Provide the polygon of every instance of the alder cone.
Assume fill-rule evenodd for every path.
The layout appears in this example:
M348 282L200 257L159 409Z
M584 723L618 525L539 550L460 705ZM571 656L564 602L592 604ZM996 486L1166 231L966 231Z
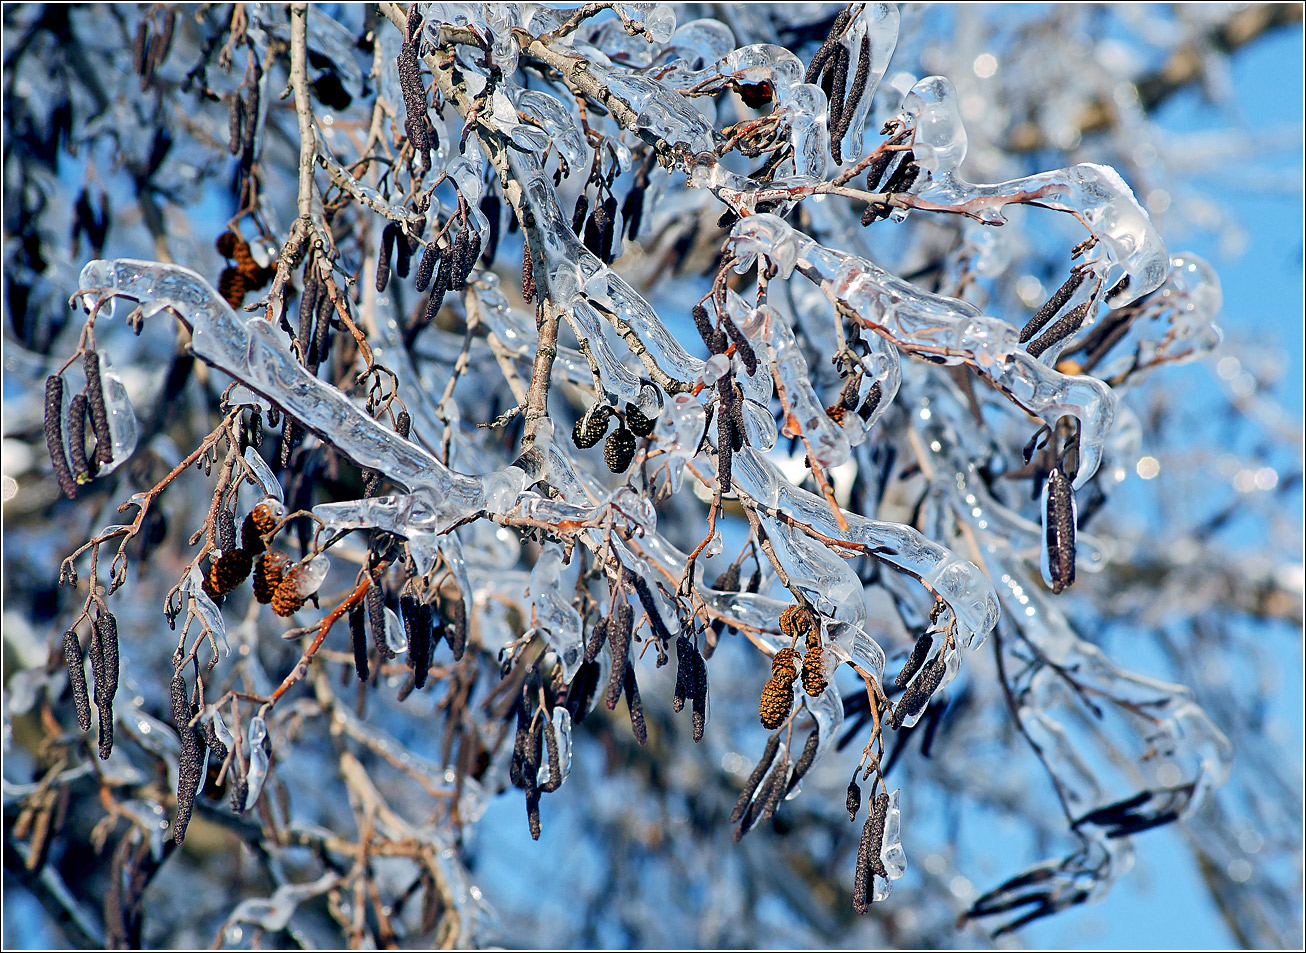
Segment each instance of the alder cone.
M818 644L809 647L805 656L801 676L804 689L807 695L814 697L820 695L825 689L827 685L824 669L823 647Z
M254 562L253 573L253 589L257 601L262 604L270 603L282 581L285 569L290 559L282 552L270 551L263 554Z
M778 728L789 714L793 704L793 695L792 680L776 674L767 682L762 691L759 702L759 713L762 725L768 729Z
M779 626L782 633L791 637L807 634L813 630L813 621L811 612L805 606L796 603L783 610L779 620Z
M291 615L303 606L307 598L300 590L300 567L294 567L283 573L281 580L271 598L272 608L277 615L285 617Z
M789 682L798 675L796 662L797 654L792 648L786 648L777 652L772 661L772 670L774 678L787 676Z
M585 449L595 446L606 434L613 408L603 405L596 407L578 420L573 430L573 441L578 448Z
M264 540L276 529L278 515L270 502L264 501L255 506L242 524L242 547L255 552L261 552L266 548Z
M629 467L635 454L636 442L634 434L629 430L623 427L609 435L605 444L604 459L610 470L615 473L624 473Z
M203 584L204 591L213 599L229 594L249 576L253 561L249 553L242 549L235 549L225 553L212 563Z
M656 420L645 415L642 410L633 404L628 403L625 415L625 421L628 428L638 436L646 437L652 434L656 424Z

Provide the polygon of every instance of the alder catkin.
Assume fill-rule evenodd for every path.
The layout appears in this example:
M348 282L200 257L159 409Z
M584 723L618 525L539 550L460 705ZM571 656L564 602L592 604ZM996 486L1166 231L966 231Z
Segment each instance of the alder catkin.
M78 724L82 731L88 731L91 724L91 717L87 683L82 652L79 639L75 630L70 629L65 634L63 640L63 652L76 711Z
M786 796L796 788L814 762L819 745L819 727L810 732L798 760L795 764L785 791Z
M1057 595L1072 585L1075 579L1076 534L1073 485L1059 467L1054 467L1048 474L1046 488L1045 543L1052 591Z
M368 645L366 640L365 621L365 608L362 601L358 601L351 606L348 615L348 623L355 666L358 679L364 682L370 677L370 671L368 657Z
M180 738L180 750L177 795L177 813L173 825L174 839L177 844L182 844L190 820L204 762L202 742L199 735L189 723L192 713L185 681L179 670L173 676L170 693L173 725Z
M461 592L455 594L448 607L449 625L446 630L446 636L455 661L462 660L466 649L468 632L466 607Z
M707 715L708 687L708 675L705 661L695 646L691 656L692 670L690 684L692 707L692 726L693 738L695 742L701 741L704 733Z
M395 223L389 222L383 229L378 253L375 286L377 293L384 293L389 280L391 271L391 259L393 252L398 228Z
M1037 358L1051 347L1065 339L1080 329L1088 316L1094 302L1090 299L1073 308L1055 322L1045 331L1026 346L1029 356Z
M905 687L912 678L918 672L928 656L933 640L933 632L926 632L917 639L912 651L904 666L895 679L895 685L900 688Z
M1068 301L1085 279L1087 271L1072 271L1070 276L1031 318L1019 334L1018 343L1024 344L1030 341L1037 333L1043 329Z
M741 820L762 779L766 774L778 750L779 740L779 734L775 733L769 737L761 757L745 782L741 794L734 807L730 816L730 823L737 823Z
M415 288L420 293L425 292L430 284L436 264L441 260L441 254L437 241L433 240L427 243L419 262L415 280Z
M88 402L85 395L79 393L71 399L69 410L69 434L68 439L71 470L75 483L82 486L92 480L90 466L86 452L85 427L88 416Z
M63 444L62 425L63 409L62 404L64 385L61 375L51 375L47 378L44 407L44 431L48 450L56 478L65 495L70 499L77 499L77 484L72 474Z
M627 661L624 677L624 688L633 734L638 744L644 746L647 742L647 729L636 678L634 666Z
M239 154L243 147L243 133L245 105L244 97L237 91L231 100L229 119L229 153L234 156Z
M689 683L692 665L689 657L693 649L692 644L686 635L682 634L677 639L675 644L677 664L676 682L673 698L673 711L677 713L682 711L686 698L692 694L689 688Z
M395 654L389 649L386 634L385 603L383 589L374 579L366 593L364 599L368 623L379 657L383 661L393 658Z
M590 637L586 644L584 652L584 658L586 662L593 662L607 640L607 636L610 625L609 619L605 617L599 619L592 628Z
M854 777L850 782L847 789L846 802L846 808L848 812L850 822L854 820L861 808L862 792Z
M605 698L605 705L610 710L614 709L620 696L633 628L634 618L634 609L627 603L623 603L617 608L607 632L607 638L612 657L611 677Z

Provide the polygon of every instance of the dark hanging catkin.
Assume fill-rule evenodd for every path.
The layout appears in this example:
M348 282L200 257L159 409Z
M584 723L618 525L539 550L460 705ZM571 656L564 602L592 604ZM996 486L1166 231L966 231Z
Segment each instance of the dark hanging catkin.
M1044 332L1028 344L1027 351L1031 357L1038 357L1051 347L1065 339L1080 329L1088 316L1094 302L1090 300L1082 303L1069 311L1055 322Z
M673 711L679 714L683 709L685 699L691 695L689 686L692 664L690 660L690 655L693 651L692 642L683 634L677 638L675 647L676 651L677 667L676 681L673 699Z
M908 659L895 679L895 685L900 688L905 687L912 678L918 672L928 656L933 640L932 632L926 632L918 638Z
M95 701L100 714L100 730L99 753L102 760L107 760L113 746L113 700L117 692L119 676L119 650L116 620L112 613L100 610L95 618L95 644L98 648L99 666L93 665L93 674L96 678L95 691Z
M243 147L243 133L245 102L240 93L236 92L231 100L229 119L229 153L234 156L240 153Z
M626 602L617 608L607 633L607 638L612 657L611 675L604 702L610 711L615 708L620 696L633 628L634 614L633 608Z
M610 625L609 620L605 617L599 619L594 625L591 631L591 635L585 647L584 658L586 662L593 662L607 640L607 635Z
M858 62L852 86L845 101L843 111L838 121L836 130L832 132L832 138L837 137L840 144L850 128L853 116L865 90L868 78L871 59L869 36L863 36L859 49Z
M942 681L946 668L942 651L922 671L915 681L904 692L894 709L891 720L892 727L899 728L907 718L917 716L924 709L932 695Z
M1075 579L1076 542L1075 537L1074 492L1072 484L1059 467L1055 467L1048 473L1046 500L1047 511L1045 519L1048 560L1053 592L1058 594L1072 585Z
M624 680L624 688L633 734L638 744L644 746L647 742L647 729L636 678L634 666L628 662L625 669Z
M1018 340L1020 344L1025 344L1047 325L1068 301L1085 279L1087 271L1072 271L1070 276L1031 318L1021 331Z
M718 446L717 477L721 495L730 493L732 488L732 426L724 406L717 415L718 433Z
M551 718L544 718L542 728L546 750L547 762L549 770L549 779L541 788L542 793L550 793L557 790L562 785L562 780L559 745L556 732Z
M762 792L759 792L759 798L762 802L761 819L769 819L774 816L787 789L787 785L790 769L789 758L787 752L774 768Z
M701 741L704 733L707 713L708 687L708 676L705 660L695 647L691 656L691 660L693 667L690 686L692 705L692 726L693 738L695 742Z
M375 284L377 293L384 293L391 273L391 260L398 229L396 223L390 222L383 229L378 254Z
M847 789L846 804L850 822L854 820L861 807L862 794L861 790L854 777L850 782Z
M846 46L841 43L835 49L832 67L832 81L827 113L827 123L830 130L830 149L831 155L836 164L842 164L841 139L835 129L844 110L844 99L848 68L850 63L850 54Z
M362 601L357 601L351 607L348 614L348 622L355 665L358 679L365 682L370 676L370 671L368 657L368 645L366 640L365 623L366 612Z
M62 404L64 385L61 375L52 375L47 378L44 407L44 429L47 446L56 478L64 494L70 499L77 499L77 484L73 477L63 445L62 428L63 409Z
M743 363L746 370L750 377L756 373L758 362L755 352L751 344L731 319L727 316L722 321L722 326L736 347L736 353Z
M428 676L434 648L433 639L434 630L433 609L429 604L422 603L416 605L415 618L410 644L409 658L414 670L415 686L419 691L425 686Z
M192 713L185 681L179 670L174 674L171 684L171 704L173 724L180 738L180 751L177 796L177 814L173 826L175 843L182 844L188 826L204 763L203 748L199 735L189 724Z
M786 796L795 789L810 768L815 759L819 744L819 727L810 733L798 760L795 764L785 791Z
M78 724L82 731L88 731L91 724L91 716L86 677L82 652L79 639L75 630L70 629L65 634L63 640L63 652L76 711Z
M455 660L461 660L465 652L467 641L467 622L466 607L461 592L455 594L448 607L450 623L446 631L446 636Z
M672 638L670 632L659 615L654 595L646 580L639 576L633 574L630 579L645 610L652 630L655 636L665 644L670 643Z
M92 480L90 465L86 453L85 429L88 413L88 402L85 395L79 393L72 398L69 409L69 455L73 477L78 486L88 483Z
M746 780L742 791L730 816L730 823L738 823L742 818L762 779L766 774L778 750L779 733L770 735L762 755L754 769Z
M430 284L436 264L441 258L441 253L436 240L428 242L419 261L415 282L415 288L420 293L425 292Z
M840 11L833 21L830 31L810 63L805 74L804 83L813 85L821 73L828 60L835 52L839 40L850 18L848 10L844 9Z
M580 236L585 226L586 217L588 216L589 206L587 195L582 191L578 197L574 208L572 222L572 231L578 236Z
M426 95L421 75L417 44L411 36L402 44L396 61L401 90L405 106L405 131L424 172L430 170L431 164L427 132Z

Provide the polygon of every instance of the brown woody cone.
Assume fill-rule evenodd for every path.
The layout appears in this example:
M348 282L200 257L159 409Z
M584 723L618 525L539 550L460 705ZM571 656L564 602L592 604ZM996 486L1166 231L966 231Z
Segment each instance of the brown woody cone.
M262 604L270 603L282 581L283 574L290 559L283 553L272 550L258 557L254 564L253 587L256 600Z
M762 725L768 729L778 728L789 714L793 704L792 675L787 679L781 675L774 675L764 686L759 702L759 712Z
M204 591L213 599L226 595L232 591L249 576L252 566L252 559L249 553L242 549L235 549L225 553L212 563L203 584Z

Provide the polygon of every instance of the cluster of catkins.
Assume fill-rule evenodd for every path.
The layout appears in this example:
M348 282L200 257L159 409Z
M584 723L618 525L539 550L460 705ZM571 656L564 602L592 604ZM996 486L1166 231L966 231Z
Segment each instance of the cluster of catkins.
M107 759L112 751L113 739L113 714L112 703L117 691L119 678L119 645L116 618L106 609L97 609L92 633L89 653L94 684L94 700L99 713L99 752L101 759ZM81 643L75 628L66 631L63 640L63 654L76 709L79 727L84 731L89 731L91 722L90 704Z
M851 61L851 53L840 40L852 20L847 8L838 14L825 41L811 60L803 82L821 86L827 96L829 124L829 144L831 155L836 163L842 163L842 141L851 125L855 111L866 89L871 61L870 41L868 35L864 35L860 45L857 64L851 88L846 89L848 71Z
M99 355L93 348L86 348L83 365L86 382L85 389L72 397L68 411L68 449L65 453L63 434L64 418L63 402L64 384L62 374L54 374L47 377L44 410L44 432L55 475L61 489L69 499L76 499L79 487L91 482L99 468L113 461L112 435L104 396ZM88 455L86 425L89 419L95 441L93 453Z

